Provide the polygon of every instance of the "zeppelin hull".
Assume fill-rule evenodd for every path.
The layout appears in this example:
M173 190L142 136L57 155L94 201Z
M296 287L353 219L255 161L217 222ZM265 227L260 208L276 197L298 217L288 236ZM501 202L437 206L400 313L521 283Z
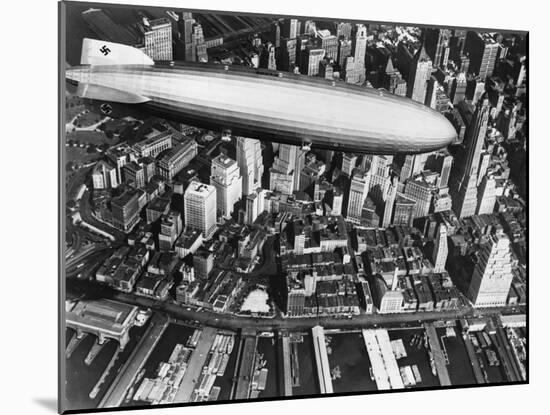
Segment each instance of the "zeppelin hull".
M337 150L379 154L418 153L431 151L447 146L456 137L456 132L447 119L440 114L408 99L393 96L373 89L356 87L308 77L285 74L280 77L260 75L246 71L204 66L174 66L158 65L148 67L130 65L71 68L73 79L125 91L148 99L146 103L139 105L158 115L177 119L190 124L213 129L230 129L234 135Z

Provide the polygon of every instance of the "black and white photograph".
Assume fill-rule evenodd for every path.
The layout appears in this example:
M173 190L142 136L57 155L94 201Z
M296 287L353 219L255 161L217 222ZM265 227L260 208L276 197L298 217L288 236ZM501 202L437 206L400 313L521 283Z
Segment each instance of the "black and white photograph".
M60 131L63 227L60 231L61 279L60 410L70 412L333 395L368 394L397 390L418 391L472 386L519 384L528 382L527 285L528 31L259 14L65 1L60 3Z

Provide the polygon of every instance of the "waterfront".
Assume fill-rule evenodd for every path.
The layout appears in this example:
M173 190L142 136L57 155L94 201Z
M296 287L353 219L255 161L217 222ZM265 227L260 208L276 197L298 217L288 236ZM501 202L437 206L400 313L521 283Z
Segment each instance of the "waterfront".
M388 330L390 340L402 339L407 356L398 360L398 366L401 367L408 365L417 365L422 380L415 386L420 387L429 387L440 386L438 378L432 372L429 359L428 351L425 347L423 337L424 333L424 329L420 328L412 328L408 329L404 329ZM420 340L414 341L415 338Z
M266 362L266 366L268 370L267 381L266 380L265 390L260 392L259 396L260 398L267 397L275 397L280 396L280 392L278 390L278 385L279 377L277 371L278 369L276 337L258 337L257 351L263 356L263 358Z
M315 355L311 335L303 333L303 342L291 343L291 349L294 347L298 354L297 359L299 366L298 375L299 373L299 386L293 386L293 395L295 396L318 395L320 392L314 358Z
M124 350L120 353L94 400L90 398L89 394L103 373L118 348L118 343L112 340L109 340L95 358L89 367L84 362L87 355L97 338L92 335L88 335L80 343L66 362L66 407L71 409L96 408L110 385L114 379L119 369L126 361L149 324L146 324L142 327L135 326L129 331L130 339ZM75 332L71 329L67 329L66 334L67 339L70 339Z
M328 355L331 372L338 366L341 375L338 379L333 376L332 381L334 393L376 391L376 384L370 377L370 370L371 365L361 332L338 333L333 333L327 332L326 337L329 342L330 353Z
M439 328L436 330L443 347L446 351L449 359L448 370L452 385L474 385L476 382L471 362L467 353L465 344L460 331L455 327L448 333L451 334L454 332L455 336L447 336L446 329L444 328Z

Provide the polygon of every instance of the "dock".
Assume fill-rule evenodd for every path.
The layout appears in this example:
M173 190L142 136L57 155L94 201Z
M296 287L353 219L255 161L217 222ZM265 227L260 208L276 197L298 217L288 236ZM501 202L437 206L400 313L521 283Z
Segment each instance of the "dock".
M331 376L325 340L324 328L320 326L315 326L312 330L312 337L314 345L315 357L318 378L321 394L333 393L332 377Z
M87 366L90 366L101 351L108 341L108 340L101 343L100 344L99 339L97 339L92 346L86 357L84 361Z
M378 390L401 389L405 387L401 377L400 371L393 351L387 330L383 329L364 329L362 332L365 344L371 364L373 373Z
M71 338L68 345L67 345L65 354L67 359L70 359L71 356L74 351L78 346L88 335L87 333L81 332L80 336L75 332Z
M122 350L119 348L117 348L110 361L97 383L94 386L89 394L90 399L95 399L107 377L112 369L118 357Z
M250 383L252 379L252 373L255 363L255 359L257 343L257 338L255 333L250 332L248 333L243 329L240 350L240 355L237 362L239 368L237 374L237 382L232 399L250 399Z
M120 369L115 379L100 402L98 408L118 407L122 405L129 389L133 384L138 373L142 369L153 350L160 339L169 323L169 319L165 316L155 312L151 317L149 326L125 363Z
M471 363L476 381L477 384L482 384L486 383L486 380L481 369L477 355L476 355L474 347L470 338L468 334L464 334L463 336L468 356Z
M191 355L188 365L179 388L174 399L174 403L181 403L190 402L194 391L198 385L198 382L200 378L210 350L213 344L217 334L217 329L210 327L204 327L196 347Z
M292 396L292 374L291 367L290 344L290 340L288 335L282 335L282 348L283 368L284 390L284 396Z
M426 323L424 326L428 339L429 346L432 353L434 363L436 370L437 375L441 386L450 386L451 383L449 375L446 364L446 354L443 350L439 341L436 330L435 326L431 323Z

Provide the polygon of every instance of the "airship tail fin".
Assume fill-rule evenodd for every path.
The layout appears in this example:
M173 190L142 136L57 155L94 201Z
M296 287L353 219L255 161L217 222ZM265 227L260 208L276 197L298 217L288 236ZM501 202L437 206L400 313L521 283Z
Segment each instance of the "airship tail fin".
M79 83L75 94L83 98L87 98L97 100L129 104L138 104L148 102L149 98L136 94L116 89L98 85L86 83Z
M139 65L154 65L154 61L142 51L136 48L126 45L87 38L84 38L82 43L81 64L84 65L128 65L132 64Z

